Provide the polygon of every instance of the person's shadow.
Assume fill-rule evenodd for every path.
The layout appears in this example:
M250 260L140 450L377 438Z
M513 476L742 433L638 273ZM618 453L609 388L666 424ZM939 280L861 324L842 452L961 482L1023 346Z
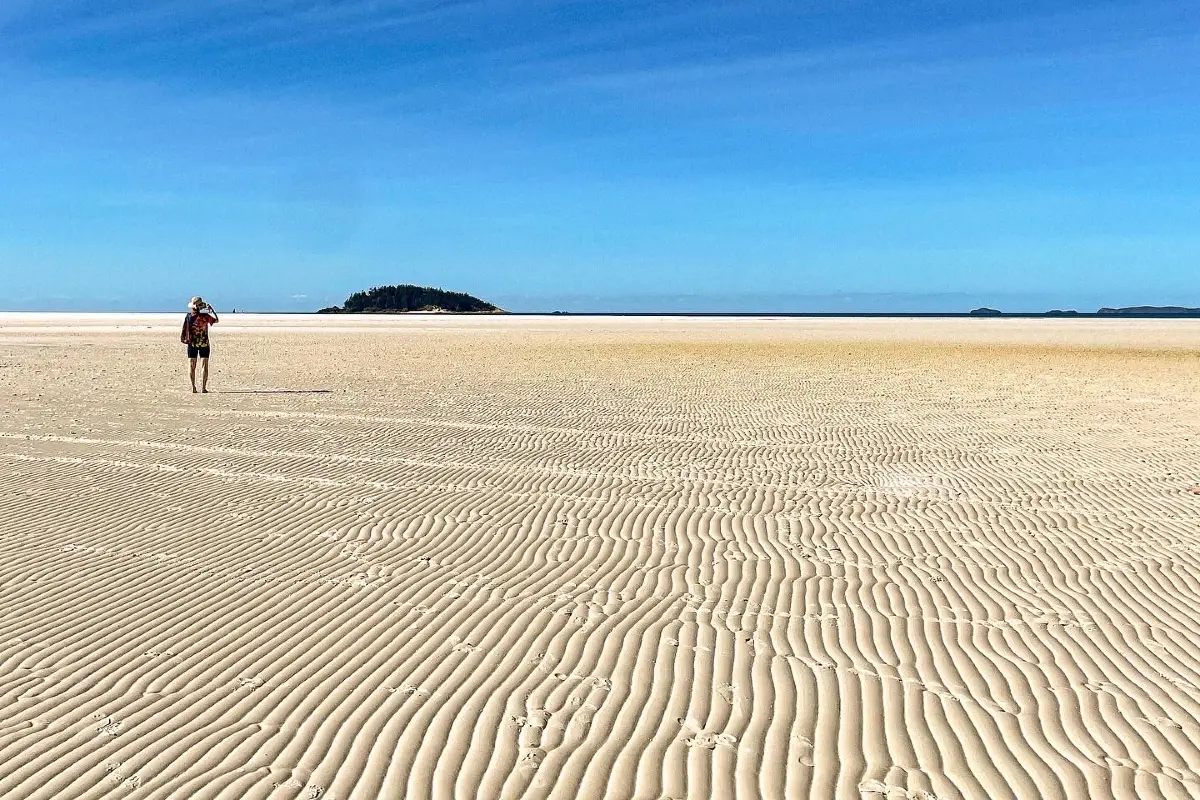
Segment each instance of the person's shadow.
M232 390L210 390L210 393L249 394L323 394L332 393L332 389L234 389Z

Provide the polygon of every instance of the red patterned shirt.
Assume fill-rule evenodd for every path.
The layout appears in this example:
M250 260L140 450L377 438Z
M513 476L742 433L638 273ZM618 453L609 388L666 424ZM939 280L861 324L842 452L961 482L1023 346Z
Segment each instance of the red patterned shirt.
M216 320L204 311L197 313L188 313L183 324L188 346L196 348L204 348L209 347L208 327Z

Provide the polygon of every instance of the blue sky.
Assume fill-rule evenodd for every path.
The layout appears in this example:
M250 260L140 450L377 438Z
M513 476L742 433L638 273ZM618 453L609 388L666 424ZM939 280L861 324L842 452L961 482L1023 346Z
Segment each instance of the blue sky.
M608 0L209 0L0 0L0 309L173 309L201 293L219 309L310 310L377 283L413 282L470 292L515 310L962 310L985 303L1011 310L1200 302L1200 10L1193 2L763 0Z

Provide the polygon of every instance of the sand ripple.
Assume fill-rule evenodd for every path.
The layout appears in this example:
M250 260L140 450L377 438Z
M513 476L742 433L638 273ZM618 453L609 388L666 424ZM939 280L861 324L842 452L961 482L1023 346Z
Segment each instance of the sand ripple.
M856 798L1200 798L1200 328L1186 321L1153 323L1150 349L1137 331L1075 320L1069 345L1054 342L1062 327L1015 321L998 344L979 343L974 320L898 325L793 321L414 320L262 323L248 316L216 338L215 387L266 392L189 395L176 346L155 327L0 326L0 798Z

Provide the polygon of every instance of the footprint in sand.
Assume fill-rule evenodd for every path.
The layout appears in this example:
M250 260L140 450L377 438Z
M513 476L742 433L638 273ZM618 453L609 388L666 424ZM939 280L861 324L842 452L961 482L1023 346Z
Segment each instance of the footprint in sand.
M551 713L545 709L539 708L535 708L527 711L526 715L522 716L511 716L511 721L522 727L528 727L540 730L546 728L549 723Z
M861 800L878 800L882 798L889 800L952 800L947 796L939 796L924 790L915 790L911 791L898 786L891 786L878 780L865 780L858 785Z
M718 747L723 747L734 748L736 745L736 739L733 735L724 733L720 734L705 732L700 732L693 736L683 740L685 745L692 748L701 748L710 750L714 750Z
M272 789L285 789L290 788L303 789L305 784L296 778L292 777L282 782L272 782Z
M548 661L552 662L557 660L557 657L551 654L544 652L538 652L528 659L528 663L536 665L539 670L544 671L548 671L548 668L541 662Z
M801 764L808 767L814 766L813 749L813 743L806 737L794 734L791 738L795 749L797 752L797 761Z
M168 659L171 659L175 657L175 653L168 651L159 651L152 649L143 653L143 656L149 658L157 658L164 657Z
M694 720L679 718L678 721L681 726L681 733L691 733L692 735L682 740L687 747L714 750L718 747L736 748L737 739L732 734L709 732L703 730L703 726Z
M126 781L127 777L119 768L115 769L108 769L106 766L106 781L114 786L120 786Z
M518 763L517 768L520 772L527 773L535 772L540 766L546 755L545 751L538 748L529 748L523 752Z
M94 729L102 736L116 737L120 732L124 725L123 721L106 715L99 715L100 723ZM93 715L95 719L97 715Z

